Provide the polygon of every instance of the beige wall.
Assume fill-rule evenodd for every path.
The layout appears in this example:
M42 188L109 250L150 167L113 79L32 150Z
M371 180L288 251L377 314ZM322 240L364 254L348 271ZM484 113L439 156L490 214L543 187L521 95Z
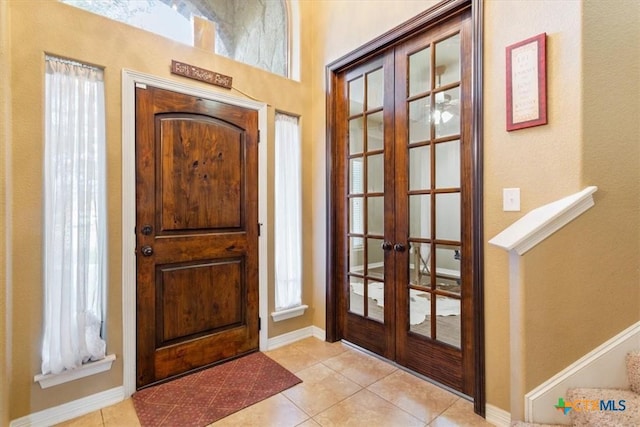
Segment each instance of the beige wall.
M13 216L13 226L4 233L9 240L8 266L14 277L7 292L13 299L4 301L6 270L0 265L0 314L13 305L8 346L13 365L0 390L11 386L10 419L16 418L122 384L121 242L121 148L121 69L125 68L169 78L169 60L176 59L234 76L234 86L269 105L269 139L273 141L273 113L276 109L303 116L303 217L306 227L303 239L304 280L303 299L311 307L304 317L268 326L271 337L310 325L325 328L326 234L325 65L432 6L436 1L301 1L302 61L300 84L58 3L54 0L0 0L0 100L0 164L4 163L4 143L10 147L8 177L0 173L0 200L4 200L5 188L12 195L9 217ZM640 257L639 205L640 197L638 122L640 4L632 0L619 3L625 8L613 9L608 2L485 0L484 74L485 241L491 238L531 209L579 190L588 185L599 185L595 207L527 254L523 261L525 303L526 386L529 390L617 332L640 319L639 275L637 261ZM113 371L43 391L31 381L40 365L42 288L41 263L43 61L45 52L104 66L107 92L110 256L109 265L108 349L119 356ZM549 125L509 133L505 131L504 46L543 32L548 34ZM485 244L486 358L488 403L509 410L509 302L507 254ZM503 187L522 188L522 213L501 212ZM0 375L5 364L0 346ZM0 225L8 219L0 208ZM5 343L5 331L0 328L0 342ZM6 258L1 246L0 262ZM0 411L7 408L0 398Z
M9 65L8 58L10 48L9 41L10 33L8 9L6 2L0 2L0 226L5 236L8 231L6 213L6 168L7 162L6 158L7 142L10 135L10 107L9 103L10 97ZM0 425L8 425L10 419L9 414L8 384L7 377L7 319L6 280L7 275L6 266L6 254L5 250L6 238L0 242L0 376L1 380L0 385Z
M628 261L639 259L639 229L640 174L638 170L638 122L628 118L638 116L639 11L637 2L610 3L597 1L563 1L507 2L488 0L485 11L485 219L485 237L490 238L531 209L592 185L599 185L594 208L524 256L522 262L522 284L524 288L525 370L522 374L526 392L532 389L604 341L640 319L639 277L637 263ZM547 32L548 125L510 133L504 132L504 73L493 70L504 70L504 46L543 32ZM506 254L486 245L485 269L488 401L508 410L508 353L491 351L495 348L508 348L508 300ZM520 187L522 194L522 213L501 212L501 188Z
M11 13L11 39L17 43L11 51L12 93L11 113L13 118L11 149L13 172L9 179L13 194L11 210L13 219L10 263L14 273L12 285L14 313L11 320L13 369L9 378L11 385L10 415L13 419L98 392L122 385L121 195L121 70L125 68L176 80L186 81L169 73L170 60L175 59L233 76L236 88L269 105L269 136L273 141L273 113L275 109L309 117L308 83L311 62L304 57L309 50L307 35L302 35L302 84L246 66L195 48L187 47L163 38L51 0L41 1L13 0L2 4L2 18L7 6ZM105 67L107 111L107 149L109 224L108 352L117 354L118 359L110 372L79 380L46 390L33 383L33 376L39 372L42 313L42 279L41 266L42 214L43 108L44 52ZM293 321L271 326L271 336L311 325L312 312L318 311L312 299L311 271L305 270L305 302L312 307L308 314ZM303 126L303 157L309 156L310 126ZM305 241L304 265L309 265L309 243ZM310 205L303 206L303 216L311 217ZM188 80L191 84L228 92ZM306 175L303 183L308 189L310 177ZM3 119L8 116L0 107ZM272 145L268 158L273 159ZM243 97L237 92L231 91L232 95ZM269 294L273 295L272 280ZM269 308L273 311L273 297ZM273 185L271 174L268 182Z
M633 1L616 2L617 8L599 1L589 0L582 5L582 35L581 62L583 71L580 83L582 92L581 185L598 185L593 209L526 258L527 310L527 374L526 383L529 390L597 345L640 319L640 300L638 262L640 258L640 125L637 119L640 115L640 3ZM568 298L554 299L560 289Z
M485 3L484 42L484 172L485 239L490 239L530 210L580 190L582 130L581 125L581 29L581 3L574 1L498 1L490 0ZM505 46L544 32L547 32L547 89L549 96L547 125L508 133L505 128ZM507 253L485 243L485 286L487 399L491 404L509 410L509 302ZM521 212L502 212L502 188L517 187L521 189ZM546 266L539 274L550 271ZM525 286L530 282L527 276Z
M600 185L595 208L528 254L523 261L523 280L526 291L526 371L522 373L528 391L617 332L640 319L639 278L637 264L639 237L638 140L637 120L627 120L637 116L638 74L627 70L627 63L616 70L630 78L604 78L613 63L619 62L621 57L631 58L632 70L637 69L638 52L621 55L610 46L620 46L619 40L632 39L622 52L637 50L640 45L635 34L638 27L637 3L626 1L618 14L603 10L610 3L594 1L508 1L486 0L484 12L484 180L485 242L532 209L580 190L589 185ZM324 277L325 191L324 66L429 7L434 3L417 1L397 2L315 1L316 45L314 52L313 107L315 148L314 155L314 201L318 217L314 229L316 277ZM549 102L549 125L508 133L505 128L505 46L543 32L547 33L547 70ZM485 243L485 297L487 402L509 411L509 319L508 258L504 251ZM521 187L522 212L502 212L502 187ZM597 107L608 88L607 81L616 81L623 105L616 102L620 97L607 98L607 107ZM601 117L604 108L624 111L623 118L602 128ZM620 283L615 295L602 295L612 276ZM586 303L606 312L607 321L584 308ZM323 299L324 288L317 287L316 299ZM570 291L566 298L559 297L559 289ZM565 325L577 325L568 335ZM624 27L615 23L624 14ZM324 324L324 319L315 317L315 324ZM590 84L592 78L601 83ZM583 321L589 328L580 328ZM630 238L621 239L626 232Z

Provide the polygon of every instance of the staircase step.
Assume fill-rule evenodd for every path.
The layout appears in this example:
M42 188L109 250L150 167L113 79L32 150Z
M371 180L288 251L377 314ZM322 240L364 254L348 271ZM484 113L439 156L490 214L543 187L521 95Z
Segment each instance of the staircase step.
M640 426L640 395L628 390L589 388L576 388L567 390L566 404L570 403L573 409L569 413L573 426L582 427L592 426L597 427L609 426L632 427Z
M640 393L640 351L634 351L627 354L626 359L626 366L628 379L630 383L630 389L636 393Z

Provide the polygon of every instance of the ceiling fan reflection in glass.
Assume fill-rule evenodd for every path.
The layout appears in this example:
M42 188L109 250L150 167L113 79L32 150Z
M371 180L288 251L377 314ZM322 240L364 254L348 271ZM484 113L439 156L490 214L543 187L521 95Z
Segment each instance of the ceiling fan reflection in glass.
M435 94L435 99L436 107L433 114L433 120L435 124L446 123L450 121L454 116L451 112L447 111L446 107L451 101L451 95L447 94L443 92L439 92Z

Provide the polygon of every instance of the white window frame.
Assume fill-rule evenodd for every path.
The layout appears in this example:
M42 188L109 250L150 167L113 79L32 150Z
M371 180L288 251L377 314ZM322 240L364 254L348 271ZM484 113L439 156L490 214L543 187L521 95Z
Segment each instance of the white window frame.
M299 117L284 113L276 112L275 119L275 162L274 171L275 179L274 192L275 210L274 215L275 300L276 311L272 315L273 321L279 321L303 315L308 306L302 304L302 228L301 159L301 133Z
M106 142L106 116L103 69L60 58L47 56L45 87L44 227L44 329L42 345L42 373L33 378L43 389L110 369L115 356L106 354L105 327L105 306L107 279Z

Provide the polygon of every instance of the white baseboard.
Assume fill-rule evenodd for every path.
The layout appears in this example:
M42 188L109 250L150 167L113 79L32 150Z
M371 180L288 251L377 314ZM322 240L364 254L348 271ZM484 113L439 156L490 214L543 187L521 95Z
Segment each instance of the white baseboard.
M312 332L314 337L322 341L325 341L326 339L326 331L323 329L319 328L315 326L312 326Z
M324 330L315 326L310 326L287 333L269 339L267 345L267 350L272 350L309 337L315 337L323 341L324 341L326 335Z
M560 397L565 397L567 389L574 387L605 388L612 388L629 389L629 383L626 372L625 356L628 352L640 349L640 321L612 338L525 395L525 421L546 424L569 424L570 420L554 407Z
M19 418L11 421L9 427L46 427L73 419L118 403L122 401L126 398L124 388L125 387L121 386L89 396ZM324 342L326 335L324 330L315 326L310 326L269 339L267 345L267 349L270 350L310 337L316 337Z
M486 403L485 410L485 417L486 421L497 427L509 427L511 424L511 414L508 412L495 406Z
M10 427L21 427L25 426L36 427L45 427L60 423L101 409L123 401L125 397L124 392L124 388L122 386L91 395L74 401L25 416L11 421Z

